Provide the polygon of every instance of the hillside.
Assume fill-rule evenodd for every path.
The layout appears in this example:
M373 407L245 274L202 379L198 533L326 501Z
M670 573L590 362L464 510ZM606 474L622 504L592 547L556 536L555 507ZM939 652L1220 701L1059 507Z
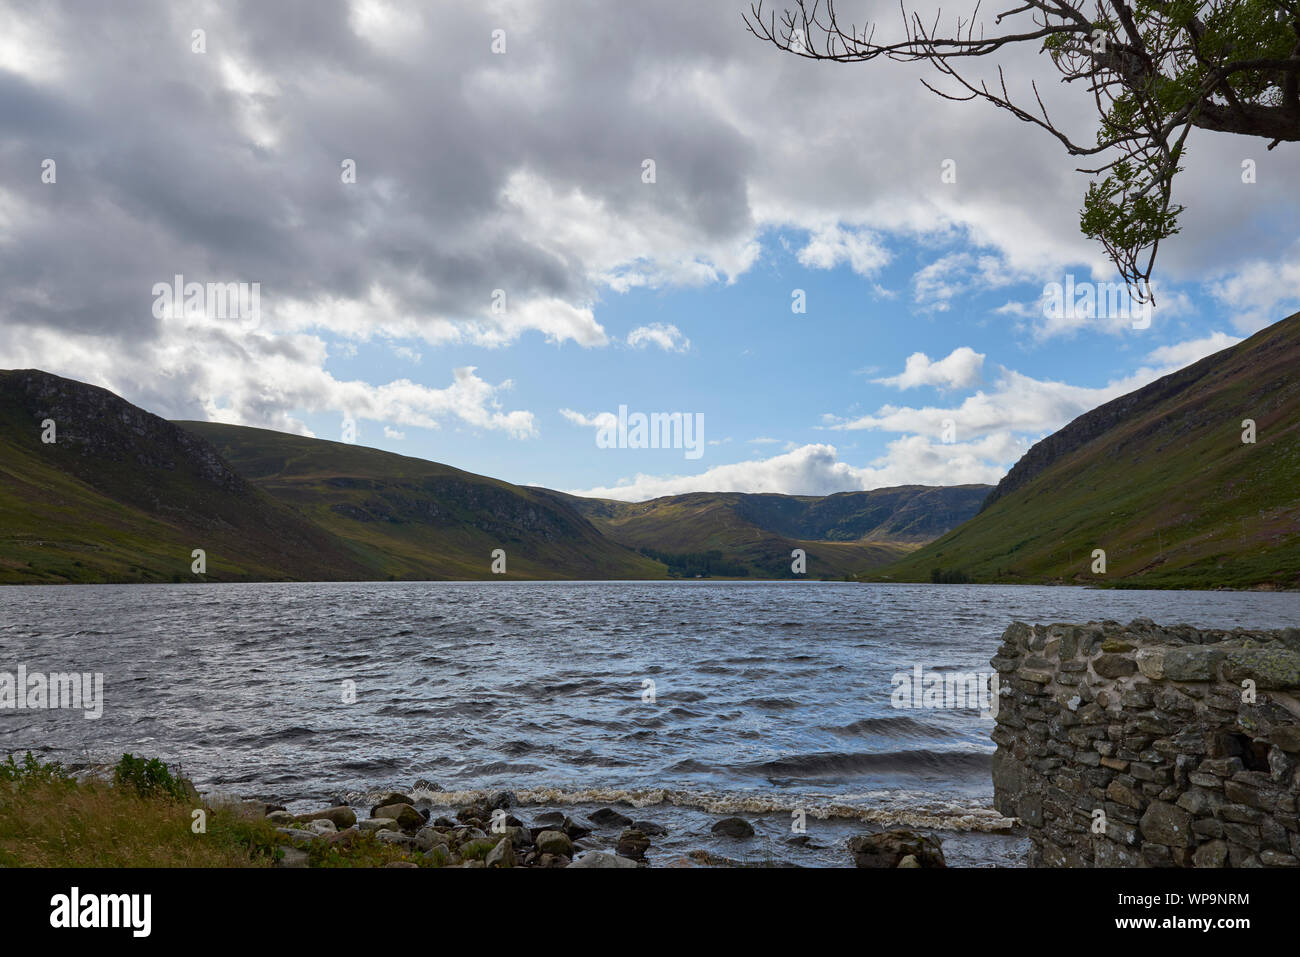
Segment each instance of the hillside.
M492 552L506 551L506 579L654 579L668 577L790 578L792 550L805 549L808 578L843 578L891 562L974 514L988 487L929 488L917 486L824 496L700 493L629 504L519 486L419 459L359 446L247 427L197 422L169 423L100 388L33 370L0 372L0 583L285 580L492 579ZM206 551L207 570L200 576L191 570L191 551ZM41 442L42 421L56 422L57 442Z
M180 422L182 427L207 440L251 483L331 533L351 543L365 560L384 573L378 577L413 578L663 578L665 567L606 538L571 505L548 493L469 473L445 465L370 448L254 428L199 422ZM506 575L491 574L491 553L499 548L506 552Z
M929 581L933 570L974 581L1095 583L1139 587L1300 587L1300 340L1299 313L1265 329L1241 343L1088 412L1030 449L993 491L977 517L889 567L867 576L871 581ZM1093 549L1106 551L1106 574L1092 573ZM1243 443L1243 421L1255 421L1256 443Z
M34 370L0 371L0 582L82 582L193 581L191 551L204 549L208 580L359 578L369 572L350 547L248 484L204 440L132 405L106 390ZM41 442L43 421L55 422L55 443Z
M694 493L635 503L564 496L609 538L664 560L676 574L695 574L704 566L715 573L759 577L791 577L791 550L801 547L807 554L807 578L844 577L888 563L961 523L975 513L990 487L972 485L943 488L912 486L818 496L735 493Z

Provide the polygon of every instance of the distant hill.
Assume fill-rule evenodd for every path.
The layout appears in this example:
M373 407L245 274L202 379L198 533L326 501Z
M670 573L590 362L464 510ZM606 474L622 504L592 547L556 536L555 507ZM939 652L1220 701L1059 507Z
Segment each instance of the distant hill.
M869 580L928 581L937 568L941 577L991 582L1074 582L1149 587L1300 587L1300 318L1298 314L1266 328L1245 341L1088 412L1031 448L993 491L978 516L894 564L867 576ZM1106 574L1093 573L1093 549L1105 550ZM1243 443L1243 419L1255 421L1256 443Z
M118 582L194 580L192 550L203 549L208 579L328 579L364 577L370 569L347 544L247 483L201 438L137 407L106 390L35 370L0 371L0 582ZM54 443L42 442L43 421L54 422Z
M465 472L445 465L365 447L254 428L199 422L180 422L184 428L206 439L250 482L328 531L350 542L372 566L395 578L664 578L666 567L606 538L571 505L552 494ZM491 552L499 548L506 552L506 575L491 574Z
M952 487L909 486L817 496L737 493L692 493L636 503L563 496L611 539L664 560L675 574L693 575L703 568L723 568L720 574L791 578L791 551L801 547L807 555L807 578L842 577L895 560L974 515L991 487L969 485Z
M261 429L201 422L167 422L98 387L34 370L0 371L0 583L429 579L492 578L492 552L504 549L507 579L655 579L667 577L790 578L793 549L806 550L808 579L852 576L898 558L973 514L988 491L984 485L949 488L906 487L826 496L703 493L630 504L524 487L395 453ZM193 549L205 551L206 571L192 571ZM44 421L55 422L56 442L40 440Z

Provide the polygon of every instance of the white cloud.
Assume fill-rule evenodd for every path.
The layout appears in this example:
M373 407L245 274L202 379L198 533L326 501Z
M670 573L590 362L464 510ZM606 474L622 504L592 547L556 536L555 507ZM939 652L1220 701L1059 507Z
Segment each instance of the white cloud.
M1084 330L1114 335L1134 334L1135 330L1161 325L1163 321L1197 312L1196 306L1186 291L1152 283L1155 305L1138 304L1119 280L1113 277L1098 281L1082 276L1063 274L1045 283L1043 295L1038 299L1025 302L1009 301L993 310L995 314L1015 317L1024 321L1016 324L1016 328L1027 333L1038 343L1057 337L1070 337Z
M1147 355L1146 360L1162 367L1180 368L1239 343L1243 339L1217 331L1207 337L1159 347L1153 350Z
M640 348L653 344L666 351L684 352L689 350L690 342L675 325L658 323L638 327L630 332L627 338L628 345Z
M865 229L852 229L833 222L823 224L811 230L808 242L797 254L798 262L809 268L830 269L846 261L855 273L868 278L872 277L891 261L891 254L876 235ZM878 295L886 292L877 284Z
M1267 325L1300 310L1300 242L1292 247L1289 261L1276 262L1254 261L1209 283L1209 292L1228 310L1235 329L1248 334L1258 331Z
M926 354L919 352L913 353L906 361L904 371L896 376L874 379L876 383L890 385L900 389L905 389L928 385L944 388L965 388L975 385L980 381L985 354L978 353L969 347L963 346L955 349L945 358L933 362Z
M949 310L954 300L1026 280L1024 274L1013 269L999 256L966 252L955 252L943 256L916 272L913 277L913 298L916 305L924 311L945 312Z
M1100 387L1075 386L1064 382L1037 379L1003 367L990 392L981 389L956 406L905 407L886 405L870 414L845 421L829 414L822 417L830 430L851 431L863 429L941 437L951 425L960 440L1006 433L1048 434L1095 407L1137 389L1204 356L1232 345L1235 340L1221 332L1207 337L1155 348L1146 359L1155 365L1143 365L1129 375Z
M405 440L405 433L392 428L389 426L385 426L383 431L384 437L395 440Z
M939 436L952 424L958 438L989 435L1005 431L1039 433L1051 432L1086 411L1159 377L1150 370L1100 388L1075 386L1062 382L1035 379L1012 370L1003 368L991 391L979 390L956 406L905 407L886 405L873 414L846 421L837 421L828 428L843 431L866 429Z
M919 435L891 441L887 453L866 467L856 467L839 460L836 447L826 444L809 444L770 458L715 466L697 475L654 476L643 474L614 486L577 490L573 494L630 501L695 492L758 492L809 495L826 495L842 491L861 490L907 484L946 485L996 482L1005 471L998 459L1024 450L1007 437L992 437L976 443L934 443Z
M588 416L570 409L565 408L559 410L562 416L572 423L581 427L599 429L605 427L617 427L618 418L613 413L603 412Z
M436 389L404 378L377 385L358 380L339 380L324 369L330 349L321 338L302 334L270 336L256 333L233 335L226 321L186 316L164 321L158 337L144 347L93 336L76 336L43 329L17 331L0 326L0 352L19 367L30 364L75 379L101 385L158 414L172 418L195 418L309 434L305 424L290 412L344 414L357 419L436 429L453 422L522 439L537 434L532 412L502 409L501 395L513 386L509 379L494 385L477 376L474 366L455 368L449 385Z

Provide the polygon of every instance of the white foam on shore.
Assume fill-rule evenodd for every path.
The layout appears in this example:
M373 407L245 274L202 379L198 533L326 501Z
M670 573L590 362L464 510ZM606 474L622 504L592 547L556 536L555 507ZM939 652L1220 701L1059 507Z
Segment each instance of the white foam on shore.
M890 826L903 826L956 831L1001 832L1015 827L1017 822L988 807L969 806L937 799L931 794L922 795L895 791L836 796L727 793L651 788L596 788L572 790L553 787L515 789L511 791L521 805L627 804L637 808L666 804L717 814L752 813L788 814L801 809L811 818L822 819L838 818ZM503 788L452 791L416 789L405 792L414 799L440 807L457 807L501 793ZM377 792L371 800L377 800L388 792Z

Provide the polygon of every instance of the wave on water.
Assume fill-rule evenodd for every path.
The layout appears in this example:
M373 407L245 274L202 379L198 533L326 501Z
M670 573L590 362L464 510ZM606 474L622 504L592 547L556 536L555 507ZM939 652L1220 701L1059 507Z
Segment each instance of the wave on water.
M669 805L723 815L743 813L788 815L799 809L815 820L841 819L881 825L992 833L1009 831L1017 822L988 807L940 799L930 793L895 790L846 795L728 792L681 789L604 787L569 789L558 787L532 787L510 791L521 806L607 805L625 804L637 808ZM417 788L404 792L413 799L437 807L460 807L501 793L501 788L443 791ZM392 792L385 790L356 795L357 803L372 803Z
M988 771L992 752L962 751L938 751L920 749L916 750L875 752L820 752L791 755L733 768L741 773L760 774L776 778L839 777L848 774L869 771L906 772L910 771L953 772Z

